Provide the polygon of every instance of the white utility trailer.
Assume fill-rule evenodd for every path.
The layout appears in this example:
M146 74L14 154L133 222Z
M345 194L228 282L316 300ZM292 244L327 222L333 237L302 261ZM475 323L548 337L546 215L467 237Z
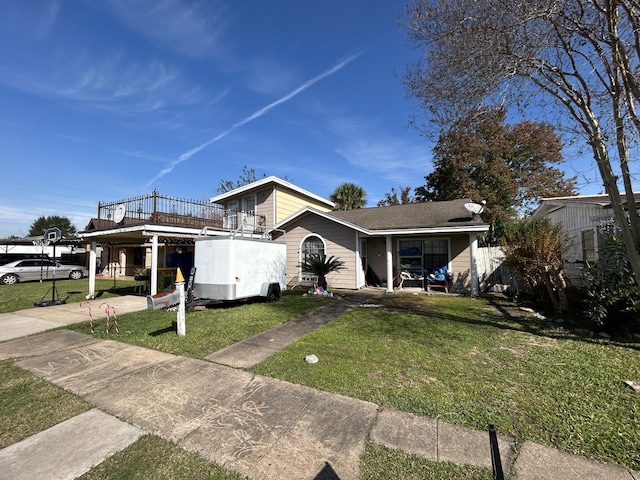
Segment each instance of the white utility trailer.
M269 301L277 301L282 291L286 289L286 243L269 240L236 236L210 237L196 239L194 257L195 276L193 285L195 298L202 302L234 301L256 297L262 297Z

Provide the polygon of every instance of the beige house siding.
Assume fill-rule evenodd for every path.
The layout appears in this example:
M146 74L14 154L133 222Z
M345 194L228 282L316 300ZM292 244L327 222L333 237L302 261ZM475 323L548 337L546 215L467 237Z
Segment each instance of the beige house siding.
M318 235L325 242L325 253L328 257L333 256L344 262L344 268L338 272L328 275L327 279L329 288L338 288L353 289L357 288L356 279L357 256L355 243L356 235L353 230L331 222L327 222L314 215L308 215L299 219L296 226L286 232L287 255L286 280L288 285L295 285L298 281L301 244L305 238L311 235Z
M325 204L319 202L312 198L306 197L301 197L299 193L278 186L276 189L276 197L275 199L277 207L276 218L275 224L294 214L303 208L308 206L324 212L331 211Z
M309 206L323 212L331 211L325 204L279 185L270 184L258 189L245 192L242 194L231 196L225 200L224 207L227 209L230 203L237 201L239 211L242 207L242 198L255 196L256 202L256 215L265 216L265 226L272 226L297 212L303 208Z
M470 287L470 257L469 234L463 234L461 235L454 235L450 237L450 268L452 275L453 283L452 290L468 290Z
M271 226L276 223L274 209L275 211L274 203L275 199L274 190L272 186L256 191L256 214L261 215L265 217L265 226Z

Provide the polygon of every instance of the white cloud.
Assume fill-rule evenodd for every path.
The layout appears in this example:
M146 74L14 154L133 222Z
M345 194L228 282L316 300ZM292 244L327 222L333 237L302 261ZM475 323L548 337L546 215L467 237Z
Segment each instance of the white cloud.
M221 2L210 0L205 1L185 0L109 0L105 5L106 10L132 30L159 44L165 48L189 56L197 57L210 56L218 52L221 33L225 30L228 21L227 13Z
M340 139L336 152L348 161L351 165L377 173L392 185L415 186L417 181L422 181L424 176L431 167L431 155L426 144L387 134L381 131L375 122L358 117L343 118L334 119L331 123L330 128Z
M295 76L292 70L284 67L273 60L265 58L261 58L251 61L246 69L245 75L245 81L248 88L255 92L263 94L280 94L288 89L293 82Z
M207 147L219 141L237 129L264 115L278 106L287 102L325 78L335 73L343 68L357 58L360 54L356 53L343 58L331 67L305 82L301 85L284 96L236 122L227 129L214 137L191 149L183 153L170 163L151 179L147 183L147 188L154 184L158 180L172 171L179 164L187 160Z
M0 205L0 221L18 222L31 221L35 220L34 216L34 212L33 208L18 208L8 205Z
M168 63L155 59L139 62L122 52L100 55L94 51L78 51L73 57L61 48L59 55L53 55L47 60L28 65L16 66L0 66L0 84L41 96L73 102L77 107L88 108L121 116L142 115L160 111L166 111L173 107L182 108L211 102L211 95L187 80L180 69ZM213 95L214 99L223 97L226 91Z

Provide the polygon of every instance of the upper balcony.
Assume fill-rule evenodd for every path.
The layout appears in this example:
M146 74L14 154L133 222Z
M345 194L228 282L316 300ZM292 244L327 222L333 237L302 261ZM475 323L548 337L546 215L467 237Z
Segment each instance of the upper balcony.
M253 212L245 212L225 209L220 205L211 203L207 200L188 200L162 195L155 190L150 194L113 202L98 204L98 217L92 221L92 229L97 230L127 226L149 224L173 226L196 228L209 228L233 231L241 230L245 232L258 233L264 233L266 220L264 215L257 215Z

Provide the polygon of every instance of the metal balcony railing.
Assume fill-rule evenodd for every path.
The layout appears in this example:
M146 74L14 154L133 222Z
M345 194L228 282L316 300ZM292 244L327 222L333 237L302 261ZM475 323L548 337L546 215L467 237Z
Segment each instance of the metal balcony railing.
M251 212L229 211L220 205L211 203L207 200L188 200L162 195L155 190L149 195L140 196L113 202L98 204L98 215L96 224L98 228L112 228L116 226L130 226L144 224L153 224L199 228L207 227L232 230L261 231L265 225L265 217Z

